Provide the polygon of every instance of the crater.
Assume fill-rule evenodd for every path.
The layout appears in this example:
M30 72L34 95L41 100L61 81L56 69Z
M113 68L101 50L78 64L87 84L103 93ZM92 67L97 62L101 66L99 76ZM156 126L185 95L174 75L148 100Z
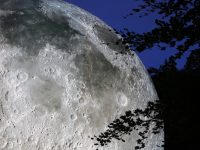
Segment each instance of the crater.
M79 104L83 104L85 102L84 98L81 97L79 100Z
M80 100L82 96L82 92L80 91L76 93L74 99L76 100Z
M3 138L1 138L0 141L0 149L6 148L5 147L7 144L7 140Z
M54 67L47 67L49 68L44 68L44 71L45 73L50 75L51 74L55 74L56 70Z
M122 93L119 93L117 96L117 103L121 106L127 106L128 102L128 98L126 97L127 96Z
M84 89L86 88L86 85L81 81L76 81L76 84L77 88Z
M10 141L9 141L6 146L6 149L12 149L13 147L13 143Z
M68 73L65 77L66 81L69 83L73 82L74 80L75 82L75 78L73 74L72 73Z
M75 114L71 114L70 117L70 119L74 121L75 120L77 119L77 115Z
M32 143L36 142L36 140L34 136L32 135L28 137L28 142Z
M82 113L82 115L85 119L87 116L87 114L86 113Z
M21 82L25 82L28 78L28 74L24 72L20 72L19 74L18 72L17 79Z

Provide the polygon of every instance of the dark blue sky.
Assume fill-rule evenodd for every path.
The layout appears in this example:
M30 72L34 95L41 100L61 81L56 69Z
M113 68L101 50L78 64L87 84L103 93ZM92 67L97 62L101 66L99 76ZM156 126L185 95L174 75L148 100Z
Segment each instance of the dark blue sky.
M137 3L132 0L64 0L70 3L74 4L86 10L96 16L102 20L110 26L116 29L120 29L127 28L133 31L141 33L147 31L148 31L154 27L155 27L154 20L157 16L155 14L141 19L136 15L132 16L127 19L122 18L131 11L131 9L137 6ZM153 67L157 67L161 64L163 64L164 60L169 57L169 56L175 52L174 50L162 51L159 50L154 48L153 50L148 50L139 54L138 54L140 58L144 64L147 68L153 66ZM178 68L181 68L185 59L181 59L178 64Z

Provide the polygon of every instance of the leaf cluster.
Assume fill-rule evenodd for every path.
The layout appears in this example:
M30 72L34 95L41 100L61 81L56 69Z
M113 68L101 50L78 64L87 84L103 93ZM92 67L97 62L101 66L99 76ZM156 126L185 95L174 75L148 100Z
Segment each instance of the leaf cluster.
M151 13L156 13L160 14L161 18L155 20L156 27L151 30L151 31L140 34L129 30L125 28L124 30L120 31L124 41L129 44L132 49L138 52L141 52L158 46L162 50L173 48L177 49L176 50L176 54L171 57L174 61L181 58L186 51L190 50L195 51L199 51L200 43L200 0L161 0L163 1L157 0L144 0L142 4L132 10L132 11L127 17L136 13L143 14L142 16L148 15Z
M137 144L134 149L140 149L145 147L145 139L147 139L149 133L150 134L156 134L160 133L160 130L164 128L163 121L163 108L160 102L158 100L154 102L149 102L147 106L144 110L140 109L137 109L133 111L130 110L125 112L125 114L116 119L106 127L109 128L104 132L100 133L100 135L96 136L95 134L93 138L91 138L91 139L96 141L94 145L99 146L104 146L111 142L113 138L114 139L119 140L123 142L125 142L126 141L122 138L126 135L130 135L132 131L138 131L139 138L137 140Z

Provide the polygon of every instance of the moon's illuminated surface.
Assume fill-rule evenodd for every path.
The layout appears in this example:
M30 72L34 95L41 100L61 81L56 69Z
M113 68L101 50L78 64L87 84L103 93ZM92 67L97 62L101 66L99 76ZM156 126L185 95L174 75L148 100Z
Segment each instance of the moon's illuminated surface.
M87 12L77 7L62 1L52 0L0 0L0 108L0 150L55 150L91 150L96 149L92 140L87 138L106 130L107 125L126 111L138 108L145 108L147 102L156 100L157 96L153 86L142 64L136 55L123 54L119 53L124 47L112 44L112 42L119 38L114 32L107 31L111 29L101 21ZM102 147L98 147L99 150L134 150L134 145L136 144L137 132L134 132L130 135L124 136L125 142L114 140L107 146ZM150 134L146 144L145 149L151 150L162 149L155 145L160 145L163 138L162 134L154 135Z

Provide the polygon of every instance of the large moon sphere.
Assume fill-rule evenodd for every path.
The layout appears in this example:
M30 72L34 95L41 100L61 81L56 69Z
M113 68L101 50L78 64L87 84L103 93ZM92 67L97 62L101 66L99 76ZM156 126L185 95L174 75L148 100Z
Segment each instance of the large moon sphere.
M115 33L112 29L96 17L81 9L75 6L59 0L0 0L0 150L54 150L134 150L138 136L138 132L134 131L129 135L124 135L125 142L113 138L108 145L102 146L95 146L91 137L105 131L111 122L122 115L129 110L144 109L149 101L153 102L158 99L157 95L150 79L142 63L134 52L124 53L126 46L122 44L115 44L121 37ZM163 133L157 134L149 134L144 149L153 150L163 149L160 146L163 139Z

